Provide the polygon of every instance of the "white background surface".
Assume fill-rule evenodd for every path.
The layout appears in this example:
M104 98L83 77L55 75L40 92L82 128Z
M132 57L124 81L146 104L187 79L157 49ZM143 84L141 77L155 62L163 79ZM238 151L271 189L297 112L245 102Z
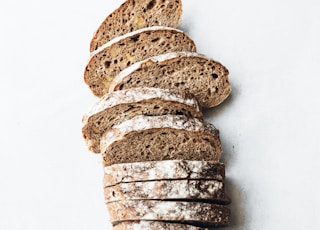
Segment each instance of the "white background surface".
M233 225L227 229L265 230L274 229L320 229L320 184L319 91L320 77L319 73L320 55L320 1L275 1L234 0L226 1L200 0L195 1L184 0L184 12L181 27L195 40L199 51L221 62L229 68L233 94L224 104L207 112L205 117L220 129L224 152L223 160L227 167L227 189L232 199ZM83 81L83 71L89 56L89 43L94 32L104 18L120 4L121 0L89 1L13 1L0 2L0 78L0 138L1 142L0 159L0 229L49 230L66 229L89 230L108 229L108 221L102 193L102 169L100 156L92 154L87 150L81 135L81 117L96 100Z

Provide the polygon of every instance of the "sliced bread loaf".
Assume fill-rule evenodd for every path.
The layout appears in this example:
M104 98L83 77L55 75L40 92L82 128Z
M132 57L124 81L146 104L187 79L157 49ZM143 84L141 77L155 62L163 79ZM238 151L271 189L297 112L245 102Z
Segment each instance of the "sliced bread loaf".
M208 179L220 181L224 181L225 175L225 167L224 163L220 162L201 161L179 160L165 160L161 161L149 161L128 163L116 164L104 167L104 187L112 186L121 183L142 181L165 180L188 179Z
M167 90L156 88L135 88L116 92L106 94L101 100L94 105L88 114L83 117L83 124L82 133L89 149L90 150L96 153L100 153L100 139L103 133L115 125L120 123L127 119L130 119L137 115L145 115L149 116L170 114L179 115L184 115L188 117L194 117L199 119L203 119L202 113L194 96L190 94L181 93L175 93Z
M173 222L155 221L125 221L113 226L113 230L207 230L207 228L197 227L192 225L180 223Z
M120 124L116 125L105 133L101 138L100 147L103 158L104 166L121 163L175 159L186 160L195 160L218 161L222 152L222 148L219 136L219 131L212 125L194 118L189 119L184 116L171 115L155 116L146 116L140 115L128 120L126 120Z
M102 23L94 35L91 42L90 47L90 51L93 51L110 40L116 37L133 31L139 29L152 26L160 26L177 27L181 20L182 12L182 5L181 0L134 0L127 0L117 9L106 18Z
M114 186L108 187L104 189L106 203L124 200L183 200L187 201L193 200L200 201L204 201L212 203L224 204L228 204L231 202L229 198L225 193L224 186L224 182L212 180L179 180L170 180L148 181L125 183L118 184Z
M190 92L196 96L202 108L207 108L216 106L223 102L229 95L231 91L230 84L228 78L228 70L220 63L200 54L193 52L174 52L159 55L159 56L149 58L136 63L120 72L120 74L116 76L110 86L109 91L119 90L136 87L153 87L173 89L177 89Z
M107 92L108 92L109 86L115 76L120 73L120 71L137 62L153 56L169 52L186 51L196 51L196 47L193 41L184 33L182 31L167 27L161 27L158 26L154 27L145 28L123 35L112 40L105 44L95 51L92 54L91 58L84 71L84 78L85 82L96 96L101 97Z
M108 203L106 205L108 209L111 222L114 224L124 221L131 220L150 220L173 221L177 221L200 226L225 226L230 224L230 210L227 206L214 204L210 203L196 202L174 201L137 200L126 200L123 201Z

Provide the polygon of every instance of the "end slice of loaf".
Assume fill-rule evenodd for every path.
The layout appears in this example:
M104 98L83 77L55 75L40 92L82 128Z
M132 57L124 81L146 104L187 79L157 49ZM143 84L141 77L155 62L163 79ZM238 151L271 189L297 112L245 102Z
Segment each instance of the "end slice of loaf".
M169 52L186 51L196 52L196 47L194 43L183 31L167 27L162 27L156 26L138 30L116 38L105 44L95 51L92 54L91 58L84 71L84 78L85 82L90 88L94 95L101 97L108 92L110 84L115 76L122 70L137 62L153 56Z
M125 221L113 226L113 230L207 230L207 228L197 227L192 225L180 223L173 222L155 221Z
M104 167L104 187L112 186L121 183L142 181L165 180L188 179L200 179L211 180L224 181L225 175L225 165L221 162L201 161L179 160L163 160L161 161L149 161L128 163L116 164Z
M153 87L174 89L187 91L195 95L199 102L201 107L206 108L217 106L225 100L229 96L231 89L228 77L229 72L225 66L218 62L203 55L193 52L174 52L172 53L168 53L146 59L136 63L120 72L114 79L110 85L109 92L119 90L136 87Z
M173 221L179 221L184 223L202 226L226 226L230 224L230 210L227 206L214 204L210 203L196 202L172 201L137 200L128 200L124 201L114 202L106 204L110 215L110 220L114 225L123 221L134 220L150 220Z
M116 37L133 31L142 28L154 26L158 26L177 27L181 21L182 11L182 4L181 0L134 0L127 0L117 9L109 15L101 24L91 40L90 47L91 52L95 50L102 45Z
M170 200L201 201L220 204L230 204L231 202L229 198L225 193L224 182L212 180L182 180L170 180L148 181L125 183L118 184L114 186L104 188L105 199L106 203L114 202L124 200Z
M196 160L219 161L222 153L222 148L219 136L219 131L212 125L206 122L195 119L189 119L184 116L167 115L161 116L137 116L130 120L126 120L120 124L115 126L104 134L101 139L100 145L104 166L121 163L147 161L181 159L182 160Z
M107 94L91 108L90 112L83 117L83 124L82 133L89 149L95 153L100 153L100 140L103 133L115 125L119 124L125 120L133 118L134 116L141 115L151 116L172 114L177 115L184 115L188 117L194 117L199 119L203 119L203 116L196 99L191 94L179 93L157 88L135 88L131 89L113 92Z

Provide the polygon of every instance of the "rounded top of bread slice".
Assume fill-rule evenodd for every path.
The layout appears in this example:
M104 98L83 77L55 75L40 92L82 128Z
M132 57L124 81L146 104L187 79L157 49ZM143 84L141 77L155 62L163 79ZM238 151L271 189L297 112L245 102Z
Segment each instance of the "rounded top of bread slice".
M183 51L181 52L171 52L151 57L135 63L122 71L116 76L110 84L109 92L135 87L151 87L168 88L178 90L188 91L196 96L202 108L208 108L216 106L220 104L230 95L231 89L228 77L229 72L228 72L227 68L220 63L204 55L194 52Z
M181 0L147 0L149 1L141 0L126 0L122 5L109 15L106 18L99 27L95 33L91 41L90 46L90 52L94 51L102 45L116 37L139 29L158 25L161 26L174 27L174 28L178 26L181 20L182 12L182 4Z
M134 31L114 39L105 44L93 52L84 72L84 78L85 82L90 88L94 95L101 97L108 92L110 84L115 76L121 72L124 69L137 62L145 59L154 56L169 52L188 51L196 52L196 48L195 44L191 38L186 35L183 31L172 28L160 26L154 26Z
M100 153L100 140L103 133L117 124L119 124L125 120L130 119L137 115L141 115L154 116L170 114L180 115L184 115L188 117L194 117L199 119L203 119L203 116L196 99L193 95L180 92L175 92L165 89L143 87L145 88L134 88L121 91L117 91L107 94L93 106L89 112L83 117L83 124L82 133L89 149L95 153Z

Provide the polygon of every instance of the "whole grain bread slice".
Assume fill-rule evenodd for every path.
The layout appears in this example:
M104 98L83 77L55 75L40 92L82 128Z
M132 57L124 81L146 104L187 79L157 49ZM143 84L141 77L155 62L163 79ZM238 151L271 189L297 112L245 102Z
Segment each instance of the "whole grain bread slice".
M92 53L91 58L84 71L84 81L90 88L94 95L101 97L108 92L110 84L115 76L122 70L137 62L153 56L169 52L186 51L196 52L196 47L194 43L183 31L167 27L156 26L140 29L113 39Z
M225 66L218 62L201 54L193 52L172 52L145 59L134 64L120 72L114 79L110 85L109 92L136 87L151 87L166 88L187 91L195 95L199 102L201 107L207 108L216 106L220 104L230 95L231 89L228 77L229 72Z
M112 186L120 183L135 182L143 181L166 180L188 179L190 180L195 179L214 180L223 182L225 177L225 166L223 162L202 161L180 160L164 160L160 161L150 161L115 164L104 167L104 187Z
M171 115L155 116L147 116L139 115L129 120L126 120L107 131L103 135L100 142L100 147L103 159L104 166L121 163L148 161L180 159L181 160L194 160L219 161L222 153L222 148L219 136L219 132L212 124L193 118L187 118L184 116Z
M82 118L83 124L82 133L89 149L95 153L100 153L100 140L103 133L115 125L119 124L125 120L130 119L137 115L143 115L150 116L171 114L176 115L183 115L200 119L203 119L203 115L200 109L197 101L193 95L180 92L173 92L168 90L157 88L134 88L126 90L113 92L107 94L91 108L91 110Z
M108 203L106 205L109 212L110 220L114 225L123 221L134 220L149 220L156 221L154 220L169 221L177 221L200 226L225 226L230 224L230 209L225 205L219 205L210 203L196 202L174 201L138 200L125 200L123 201Z
M107 17L98 28L93 37L90 44L90 50L91 52L95 50L102 45L114 38L119 36L133 31L139 29L152 26L163 26L172 27L176 28L179 24L181 20L182 12L182 4L181 0L126 0L122 5L109 15Z
M173 222L155 221L125 221L113 226L113 230L207 230L207 228L197 227L192 225L180 223Z
M106 203L114 202L124 200L177 200L194 201L194 200L220 204L230 204L231 202L230 198L226 195L224 187L224 182L212 180L179 180L170 180L148 181L125 183L118 184L114 186L104 188L105 199Z

